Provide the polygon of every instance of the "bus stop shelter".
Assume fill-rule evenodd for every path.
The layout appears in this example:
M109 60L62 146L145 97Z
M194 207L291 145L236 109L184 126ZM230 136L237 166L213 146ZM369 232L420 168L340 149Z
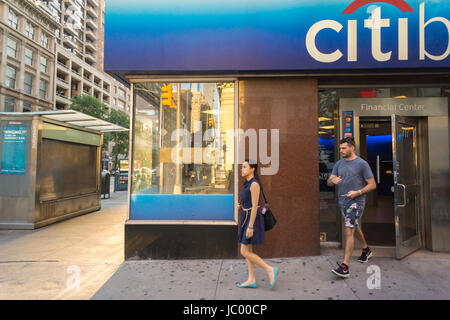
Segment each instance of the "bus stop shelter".
M45 226L56 222L101 209L100 190L101 152L104 132L128 131L128 129L73 110L60 110L23 113L13 112L0 112L0 229L33 229Z

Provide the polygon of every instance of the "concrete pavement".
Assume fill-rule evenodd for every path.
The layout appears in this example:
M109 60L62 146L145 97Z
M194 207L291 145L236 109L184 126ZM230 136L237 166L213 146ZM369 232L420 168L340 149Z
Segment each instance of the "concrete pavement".
M123 245L127 195L126 191L111 193L111 199L102 200L102 210L91 213L34 230L0 230L0 299L89 299L120 266L124 258Z
M328 300L357 299L450 299L450 254L438 254L422 251L412 255L400 261L391 258L375 257L365 264L358 263L355 256L350 266L351 277L345 280L338 278L331 273L331 269L335 267L335 261L343 259L339 255L342 250L334 250L336 254L324 256L275 259L267 259L269 264L278 266L280 270L279 279L273 291L269 290L268 278L263 270L256 266L256 276L259 287L255 289L242 289L236 287L236 283L245 281L248 274L244 260L137 261L128 261L123 263L117 271L95 295L92 299L106 299L209 300L298 300L323 299ZM379 268L380 280L378 290L374 272L367 273L369 265L374 269Z
M268 280L263 270L255 267L259 289L239 289L234 284L247 280L246 262L242 259L226 260L124 261L124 224L126 217L127 192L111 192L111 199L102 200L102 210L51 225L40 229L23 231L18 230L0 231L0 299L147 299L214 300L326 299L450 299L450 254L442 254L425 251L419 251L400 261L390 258L386 250L374 248L374 257L366 265L356 262L357 251L350 267L351 277L345 280L335 277L331 272L336 260L342 260L342 250L323 248L321 256L313 257L270 259L266 261L280 268L279 280L274 290L269 290ZM379 283L374 280L375 274L367 273L369 266L379 271ZM367 287L368 280L373 285L379 285L379 289Z

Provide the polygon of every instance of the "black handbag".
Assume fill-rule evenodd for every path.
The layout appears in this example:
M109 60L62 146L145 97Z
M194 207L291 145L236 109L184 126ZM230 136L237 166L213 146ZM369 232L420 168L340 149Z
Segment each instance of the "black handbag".
M270 230L274 227L277 222L270 208L266 198L264 194L264 192L261 188L262 196L263 194L265 204L261 210L262 215L263 213L264 221L264 230L266 231Z

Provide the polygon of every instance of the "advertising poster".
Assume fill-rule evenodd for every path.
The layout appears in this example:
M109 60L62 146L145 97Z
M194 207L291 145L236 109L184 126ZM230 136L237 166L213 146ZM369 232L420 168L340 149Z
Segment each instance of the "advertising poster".
M25 174L26 158L26 146L27 126L4 126L2 134L2 149L1 170L1 174Z

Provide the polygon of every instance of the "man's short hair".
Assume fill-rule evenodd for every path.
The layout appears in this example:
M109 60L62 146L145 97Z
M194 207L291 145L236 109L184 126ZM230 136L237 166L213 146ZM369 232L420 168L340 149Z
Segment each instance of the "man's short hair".
M350 146L356 147L355 146L355 142L353 137L346 137L340 140L340 144L346 143Z

